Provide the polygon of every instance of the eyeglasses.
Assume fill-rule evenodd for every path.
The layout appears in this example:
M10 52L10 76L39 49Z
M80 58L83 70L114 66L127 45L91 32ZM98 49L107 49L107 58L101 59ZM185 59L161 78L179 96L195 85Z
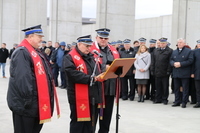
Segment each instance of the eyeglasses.
M105 38L99 37L101 40L105 39L103 40L108 40L108 38Z

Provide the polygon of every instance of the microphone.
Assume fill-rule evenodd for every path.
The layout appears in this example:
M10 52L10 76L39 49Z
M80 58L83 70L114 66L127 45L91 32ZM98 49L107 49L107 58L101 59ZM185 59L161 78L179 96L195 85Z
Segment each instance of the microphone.
M96 50L93 50L92 52L99 56L101 58L104 56Z

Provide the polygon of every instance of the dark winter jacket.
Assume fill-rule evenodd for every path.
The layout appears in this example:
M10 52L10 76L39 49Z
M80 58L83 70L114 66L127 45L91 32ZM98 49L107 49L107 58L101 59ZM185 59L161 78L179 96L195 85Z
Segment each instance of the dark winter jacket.
M170 63L173 68L172 73L172 77L175 78L190 78L191 76L191 66L193 62L194 58L193 59L193 54L192 50L188 49L190 48L183 47L181 51L177 48L178 49L174 50L171 56ZM181 66L182 67L176 68L174 67L174 63L176 62L180 62Z
M121 58L134 58L136 53L133 48L131 48L127 51L126 52L125 48L123 48L119 51L120 57ZM132 66L126 74L126 76L133 76L134 64L134 62Z
M162 50L159 48L154 50L153 54L152 52L151 68L150 66L151 72L151 74L155 75L155 77L162 77L169 76L171 74L172 68L170 64L170 58L173 51L172 49L167 46L164 50Z
M36 79L34 71L33 61L27 49L23 47L20 47L16 49L12 55L10 65L10 76L8 89L7 98L7 102L10 109L10 110L19 115L31 117L39 117L38 100L38 94L37 90ZM43 62L42 62L44 66L44 71L45 69L47 77L50 99L51 107L53 113L54 99L54 91L52 82L53 80L51 72L48 61L45 58L42 54L38 52Z
M0 63L6 63L7 58L9 57L9 53L8 49L4 48L0 48Z
M193 51L194 61L192 69L192 74L194 74L194 79L196 80L200 80L200 49L197 49Z
M91 75L92 75L95 64L94 58L92 54L84 55L76 46L76 49L80 55L83 59L86 65L88 74L86 74L82 72L77 70L72 58L70 54L65 55L63 62L63 67L68 78L67 89L69 103L75 103L75 85L76 83L81 84L88 84L89 90L89 93L90 103L92 103L92 97L96 98L95 99L95 103L100 103L101 93L101 83L99 82L95 82L92 87L89 86L90 84L91 79ZM96 69L96 75L100 74L100 70Z

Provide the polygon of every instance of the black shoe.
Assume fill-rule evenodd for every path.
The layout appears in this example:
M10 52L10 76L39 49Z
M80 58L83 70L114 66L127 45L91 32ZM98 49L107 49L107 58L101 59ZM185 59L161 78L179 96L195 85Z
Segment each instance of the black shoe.
M123 95L122 100L128 100L128 97L124 96Z
M190 102L190 104L196 104L196 102Z
M163 101L163 104L166 105L169 103L167 101Z
M180 104L179 103L175 103L171 106L174 107L180 106Z
M129 98L130 101L134 101L134 98L132 97Z
M183 108L186 108L186 104L184 103L183 102L181 107Z
M62 85L58 87L60 88L64 87L62 86Z
M156 100L152 103L154 104L158 104L163 102L159 101Z
M144 102L144 96L141 96L141 102Z
M193 108L200 108L200 104L195 104L197 105L193 106Z
M59 88L64 89L67 88L65 87L67 86L63 86Z
M140 94L138 97L138 102L142 102L141 101L142 96Z

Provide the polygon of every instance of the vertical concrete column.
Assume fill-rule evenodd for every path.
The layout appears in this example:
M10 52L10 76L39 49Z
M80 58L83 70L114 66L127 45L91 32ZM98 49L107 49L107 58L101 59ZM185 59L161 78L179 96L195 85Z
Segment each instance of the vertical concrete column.
M22 22L24 25L24 29L25 27L34 26L40 24L42 25L42 27L44 34L45 35L44 40L48 39L47 28L47 0L22 0L23 2L22 4L25 8L25 12L23 11L23 7L21 11L24 22Z
M174 0L173 7L172 26L172 43L174 48L176 47L175 45L177 41L177 39L181 37L186 39L187 42L193 49L196 44L196 40L200 39L200 33L199 31L200 27L199 23L200 19L199 11L200 13L200 0Z
M14 1L10 0L1 0L0 5L0 12L1 16L0 18L1 22L0 27L1 25L1 42L5 42L7 44L7 48L9 49L12 48L14 42L15 43L19 43L18 33L19 17L19 10L20 6L19 0Z
M59 41L64 41L68 43L71 43L72 41L76 41L76 38L80 35L82 34L82 1L78 0L51 0L51 7L50 20L50 24L49 29L51 38L48 39L50 39L54 42L56 41L61 42Z
M3 14L3 0L0 0L0 45L2 42L2 24L3 18L2 20Z
M132 38L134 37L134 32L135 14L135 0L98 0L97 3L97 28L103 28L105 27L111 29L111 32L110 41L119 39L123 40L127 38L131 39Z

